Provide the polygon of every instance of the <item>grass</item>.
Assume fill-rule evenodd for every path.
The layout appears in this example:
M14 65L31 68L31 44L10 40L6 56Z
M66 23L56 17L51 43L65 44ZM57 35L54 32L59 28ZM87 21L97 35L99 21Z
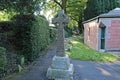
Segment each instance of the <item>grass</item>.
M89 61L104 62L113 62L117 61L120 57L116 55L111 53L107 53L105 52L101 53L90 48L83 43L83 37L81 36L74 36L72 37L71 38L71 42L73 46L74 47L70 50L72 51L68 51L66 52L72 59L83 60Z

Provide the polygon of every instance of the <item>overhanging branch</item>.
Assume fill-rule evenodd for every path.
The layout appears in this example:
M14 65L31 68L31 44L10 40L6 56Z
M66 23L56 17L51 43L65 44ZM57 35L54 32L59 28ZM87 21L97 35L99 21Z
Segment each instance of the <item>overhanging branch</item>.
M53 1L57 4L62 8L62 5L56 0Z

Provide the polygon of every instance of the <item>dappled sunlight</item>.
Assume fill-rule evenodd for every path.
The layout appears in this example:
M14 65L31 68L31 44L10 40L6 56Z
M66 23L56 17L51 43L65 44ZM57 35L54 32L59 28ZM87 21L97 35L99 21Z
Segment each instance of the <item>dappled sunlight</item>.
M76 41L70 41L74 44L78 44L80 42Z
M100 69L100 72L104 75L108 76L112 76L111 73L106 70L102 68L98 68L99 71Z
M118 60L113 57L107 56L103 56L104 61L108 61L113 62Z
M109 60L111 58L109 56L105 56L103 57L105 60Z
M76 65L80 68L83 68L83 65Z
M70 52L66 52L66 54L71 55L71 53Z
M71 40L70 40L73 46L71 50L66 53L71 57L71 58L81 60L93 61L102 62L114 62L118 60L118 56L116 55L110 54L105 52L101 54L101 53L92 49L87 46L81 41L79 36L75 36L77 37L72 37Z

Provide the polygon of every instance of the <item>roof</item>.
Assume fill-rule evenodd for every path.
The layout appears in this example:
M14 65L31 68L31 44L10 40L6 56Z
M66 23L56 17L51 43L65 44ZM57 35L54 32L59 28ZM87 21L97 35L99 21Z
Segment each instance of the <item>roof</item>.
M120 17L120 8L116 8L112 10L107 13L99 15L99 17Z
M83 24L94 20L100 18L120 18L120 8L116 8L112 10L107 13L105 13L93 18L83 22Z

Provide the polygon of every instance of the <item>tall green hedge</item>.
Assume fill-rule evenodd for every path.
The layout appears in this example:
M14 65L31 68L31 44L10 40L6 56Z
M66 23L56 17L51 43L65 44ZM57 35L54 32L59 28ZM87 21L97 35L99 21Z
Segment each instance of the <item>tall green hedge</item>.
M6 57L6 49L4 47L0 47L0 70L3 70L6 63L7 62Z
M15 28L14 30L15 34L14 38L15 37L14 41L15 43L15 48L19 51L21 55L24 55L27 60L30 61L34 60L37 56L38 58L38 55L39 51L43 50L49 43L49 25L48 21L44 18L40 16L28 15L19 15L15 16L12 20L13 20L15 24Z
M57 29L52 27L52 25L49 31L50 33L50 38L51 42L56 40L57 38Z
M12 21L0 21L0 33L12 30L13 26L13 25Z

